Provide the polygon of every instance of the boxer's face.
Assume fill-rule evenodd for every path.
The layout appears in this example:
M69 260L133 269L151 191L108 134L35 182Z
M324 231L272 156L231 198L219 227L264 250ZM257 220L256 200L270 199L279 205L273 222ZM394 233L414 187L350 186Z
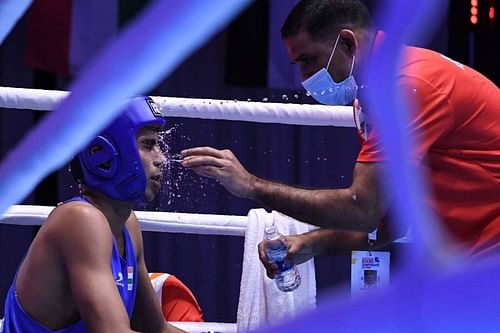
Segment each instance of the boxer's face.
M138 131L137 136L137 144L138 150L143 166L147 182L144 197L147 201L152 201L161 188L162 174L161 166L167 161L159 145L159 137L158 128L151 126L145 127Z

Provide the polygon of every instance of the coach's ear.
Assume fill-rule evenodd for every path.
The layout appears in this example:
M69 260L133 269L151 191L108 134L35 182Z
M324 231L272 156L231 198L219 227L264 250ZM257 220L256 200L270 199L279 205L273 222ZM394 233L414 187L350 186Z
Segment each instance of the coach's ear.
M344 29L340 31L339 36L338 48L344 53L351 58L356 55L357 49L358 51L359 44L355 34L352 30L348 29Z

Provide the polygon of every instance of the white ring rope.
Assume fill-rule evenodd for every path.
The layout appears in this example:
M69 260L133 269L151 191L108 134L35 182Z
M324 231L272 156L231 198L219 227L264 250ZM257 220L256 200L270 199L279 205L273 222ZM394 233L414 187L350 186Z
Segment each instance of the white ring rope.
M352 106L335 106L283 103L252 102L244 101L167 97L153 96L152 98L158 105L165 116L210 119L246 121L268 123L275 123L299 125L322 126L355 127ZM0 107L18 109L43 110L47 111L52 110L70 93L66 91L59 91L4 87L0 87Z
M248 219L244 216L219 215L211 214L177 213L166 212L134 211L141 225L142 231L201 234L212 235L244 236ZM49 206L17 205L12 205L0 218L0 223L15 225L34 226L43 224L47 217L55 207Z

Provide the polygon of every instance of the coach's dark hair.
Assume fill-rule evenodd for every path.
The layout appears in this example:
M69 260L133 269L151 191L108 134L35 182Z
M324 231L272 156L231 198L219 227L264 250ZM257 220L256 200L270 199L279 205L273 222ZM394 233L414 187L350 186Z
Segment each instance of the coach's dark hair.
M281 29L281 37L284 39L297 34L303 30L307 32L313 40L322 41L328 41L334 39L339 31L343 29L350 29L355 31L372 29L372 21L368 9L363 3L358 0L301 0L292 10L285 21Z

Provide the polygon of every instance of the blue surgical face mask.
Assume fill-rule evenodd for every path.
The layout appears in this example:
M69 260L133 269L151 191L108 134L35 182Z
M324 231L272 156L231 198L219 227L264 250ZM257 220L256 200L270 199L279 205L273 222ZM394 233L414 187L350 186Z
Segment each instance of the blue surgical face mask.
M340 35L339 35L336 40L328 62L326 68L322 68L309 78L301 83L303 86L310 95L318 102L327 105L351 105L356 97L358 87L352 74L355 58L354 54L349 76L344 80L338 83L335 82L328 71L329 66L338 43Z

